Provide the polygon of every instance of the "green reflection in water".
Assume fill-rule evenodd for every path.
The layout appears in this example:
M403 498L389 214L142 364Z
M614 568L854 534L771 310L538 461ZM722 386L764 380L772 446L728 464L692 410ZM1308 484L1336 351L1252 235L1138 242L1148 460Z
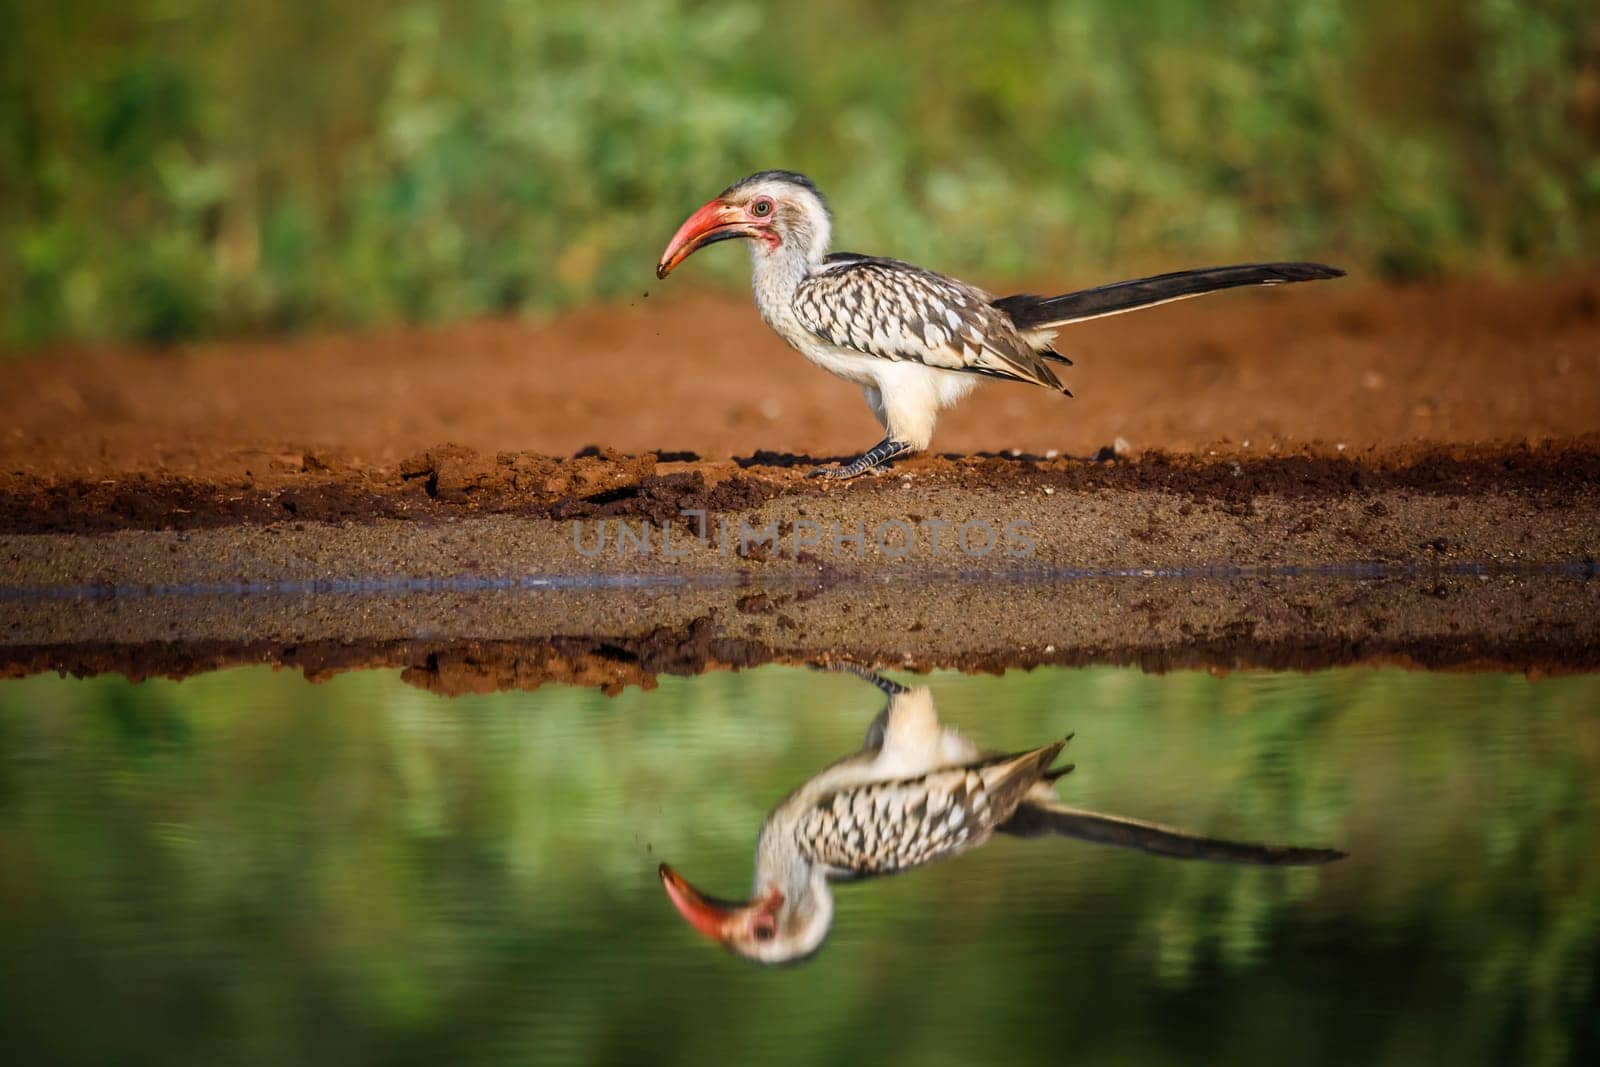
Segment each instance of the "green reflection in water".
M980 1062L1582 1062L1600 1050L1600 680L1346 670L1313 675L1149 675L1110 669L930 679L942 716L985 746L1018 750L1075 729L1068 802L1238 838L1343 846L1351 858L1324 870L1269 870L1184 863L1062 840L1000 840L952 863L841 890L831 942L809 966L770 973L724 955L685 929L661 893L654 866L663 857L729 897L748 889L753 838L768 807L825 763L856 747L880 697L852 678L774 668L681 680L614 698L567 688L445 699L407 687L391 672L345 675L320 686L262 668L171 683L40 678L0 683L0 1054L9 1062L227 1063L508 1062Z

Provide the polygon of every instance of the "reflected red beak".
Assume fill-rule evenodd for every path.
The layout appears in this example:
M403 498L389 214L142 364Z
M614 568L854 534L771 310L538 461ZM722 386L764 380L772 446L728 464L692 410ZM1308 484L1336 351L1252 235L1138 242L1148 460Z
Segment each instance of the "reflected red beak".
M727 939L740 915L748 905L716 900L703 894L684 879L665 863L661 863L658 872L664 887L675 908L693 928L712 940L723 942Z
M664 252L656 269L658 279L663 279L681 262L699 249L722 240L757 236L757 230L745 221L742 210L718 199L710 201L690 216L675 233Z

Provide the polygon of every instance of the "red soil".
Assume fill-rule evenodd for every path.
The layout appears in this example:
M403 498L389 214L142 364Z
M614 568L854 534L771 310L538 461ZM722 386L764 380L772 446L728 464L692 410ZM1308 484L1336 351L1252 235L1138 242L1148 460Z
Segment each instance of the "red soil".
M0 366L0 490L139 474L177 476L218 484L300 475L306 466L396 472L403 460L450 440L477 451L568 455L591 443L629 453L684 449L710 460L770 451L822 455L850 454L875 441L877 428L856 390L807 365L766 330L746 300L692 296L580 312L548 323L484 322L443 328L297 340L222 343L161 352L77 352ZM1271 452L1355 453L1375 445L1391 456L1415 444L1541 443L1600 431L1600 279L1511 284L1480 282L1384 289L1348 280L1213 297L1084 324L1063 332L1058 347L1077 362L1066 374L1076 400L1019 385L990 384L942 419L933 446L944 453L1008 449L1088 456L1122 438L1133 450Z

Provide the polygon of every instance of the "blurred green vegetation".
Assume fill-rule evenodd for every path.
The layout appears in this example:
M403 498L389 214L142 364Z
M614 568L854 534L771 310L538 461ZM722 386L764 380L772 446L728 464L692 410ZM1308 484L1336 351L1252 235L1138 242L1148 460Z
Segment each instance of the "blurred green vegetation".
M1325 870L1280 871L1185 863L1074 842L1001 840L949 864L841 890L835 935L815 961L794 970L761 971L698 940L668 907L654 873L663 857L712 891L731 896L748 887L754 835L768 807L821 766L855 747L882 698L858 680L781 668L673 680L616 698L564 687L446 700L403 685L393 672L341 676L321 686L262 667L171 683L41 678L0 682L0 1058L13 1063L815 1063L1046 1063L1549 1064L1595 1062L1600 968L1600 679L1345 670L1313 675L1147 675L1116 668L930 679L942 715L985 745L1017 749L1073 729L1076 770L1060 787L1071 803L1237 837L1341 845L1351 857Z
M533 311L638 295L666 238L689 210L750 170L778 166L808 171L834 200L843 246L899 255L994 282L1027 277L1071 281L1234 258L1321 257L1393 277L1593 265L1600 232L1600 16L1587 0L1323 0L951 2L572 0L234 0L0 1L0 345L20 347L67 339L153 339ZM743 259L723 250L695 267L728 283L741 276Z

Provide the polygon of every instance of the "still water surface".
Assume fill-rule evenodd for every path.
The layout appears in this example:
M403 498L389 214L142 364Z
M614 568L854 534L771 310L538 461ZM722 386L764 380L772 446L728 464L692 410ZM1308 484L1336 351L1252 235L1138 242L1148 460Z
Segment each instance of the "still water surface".
M856 748L885 698L855 677L775 667L675 680L613 697L574 687L445 699L407 686L394 671L344 674L321 684L264 668L226 671L177 683L43 677L0 682L0 1058L9 1063L1096 1063L1594 1063L1600 1052L1600 680L1352 668L1313 674L1152 674L1109 668L895 678L929 685L942 717L986 748L1021 751L1075 731L1058 794L1068 804L1241 840L1338 847L1349 857L1326 866L1290 869L1185 861L1062 838L1004 839L925 869L838 888L834 928L823 949L802 966L763 970L696 936L671 908L656 874L663 859L719 897L748 893L754 838L767 811L818 769Z

